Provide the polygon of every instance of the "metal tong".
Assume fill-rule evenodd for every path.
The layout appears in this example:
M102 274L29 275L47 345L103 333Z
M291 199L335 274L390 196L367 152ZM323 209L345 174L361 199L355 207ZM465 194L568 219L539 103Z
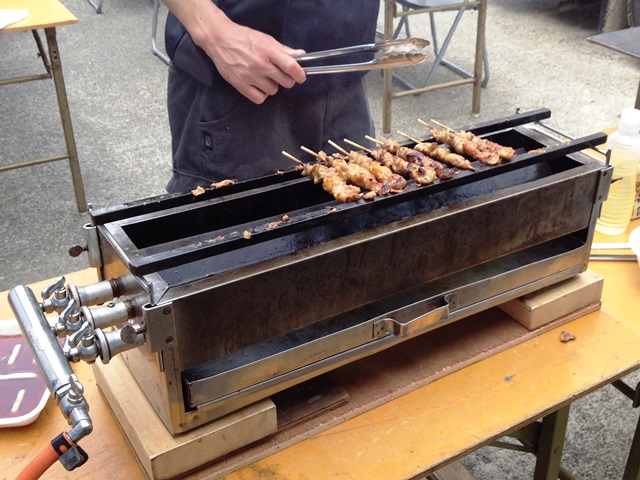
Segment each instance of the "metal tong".
M418 64L426 60L427 54L423 51L431 42L418 38L408 38L406 39L394 40L322 51L300 55L294 57L298 62L302 62L355 54L370 53L376 54L375 58L367 62L336 65L316 66L303 67L306 73L311 74L339 73L343 72L391 68Z

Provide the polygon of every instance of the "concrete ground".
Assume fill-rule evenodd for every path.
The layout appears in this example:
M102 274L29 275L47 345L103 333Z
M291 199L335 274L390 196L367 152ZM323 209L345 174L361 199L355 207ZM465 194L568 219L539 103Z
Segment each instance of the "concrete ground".
M575 9L558 9L559 0L490 0L486 33L491 79L483 91L480 116L471 115L471 87L463 86L394 100L392 133L400 130L416 135L424 133L416 118L435 118L455 128L547 106L553 115L546 123L574 137L590 134L617 123L621 110L634 104L640 73L640 61L586 41L598 31L599 4L578 2ZM87 201L100 207L162 194L170 175L170 141L165 104L167 66L150 53L152 6L148 0L104 0L104 12L98 16L86 0L61 0L80 19L77 24L58 28L58 39ZM70 246L83 243L82 226L88 219L77 213L68 165L64 161L0 173L0 291L87 267L85 255L73 259L66 254ZM609 386L573 404L563 462L578 478L600 480L620 478L638 416L626 398ZM61 152L64 147L52 82L43 81L0 87L0 165ZM533 470L533 458L529 455L484 448L462 461L478 479L526 479ZM24 75L41 68L30 32L0 36L0 78ZM467 12L450 49L450 58L471 68L476 12ZM367 77L372 111L381 137L382 75L374 71ZM403 76L418 83L424 75L426 65L399 70ZM423 20L412 19L412 34L431 38ZM162 48L163 8L158 39ZM446 25L451 17L443 13L440 25ZM638 381L638 375L628 378L634 386ZM451 78L445 71L440 78Z

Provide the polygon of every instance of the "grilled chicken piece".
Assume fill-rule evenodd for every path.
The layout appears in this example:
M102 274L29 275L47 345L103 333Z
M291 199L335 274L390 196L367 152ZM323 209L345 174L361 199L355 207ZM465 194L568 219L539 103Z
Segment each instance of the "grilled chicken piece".
M389 193L389 186L379 182L371 172L365 168L357 164L347 162L344 158L338 155L330 156L323 152L319 152L318 159L333 168L343 176L344 180L349 182L361 188L374 192L378 195L384 195Z
M471 162L461 155L452 152L447 148L440 145L434 142L422 142L414 145L414 149L442 162L444 162L457 168L465 170L475 170Z
M383 143L383 148L401 158L409 162L417 164L429 169L435 170L437 177L442 180L449 179L454 175L455 171L448 168L446 166L422 152L408 147L402 146L399 143L389 139Z
M384 149L372 150L371 153L372 157L382 164L390 168L394 173L414 179L418 184L427 185L434 182L437 177L436 171L431 168L427 168L421 165L407 161L398 156L394 155L383 148Z
M481 138L476 136L472 133L467 131L460 131L460 135L469 140L476 142L482 151L490 151L495 153L499 156L501 160L509 160L515 155L515 151L513 148L504 146L486 139Z
M337 200L341 202L350 202L358 200L361 196L361 191L359 187L347 184L342 175L333 168L318 164L302 164L296 168L301 171L303 176L308 176L313 179L314 183L322 183L323 189L329 193Z
M420 153L419 162L424 166L434 169L438 178L442 180L445 180L453 177L459 170L449 168L444 164L438 161L430 156L426 155L421 152L416 153Z
M431 132L434 138L439 142L443 143L452 148L459 154L465 154L487 165L497 165L502 161L496 152L489 150L483 150L484 143L480 142L480 138L472 134L474 136L465 135L452 131L439 130L431 128ZM471 133L466 131L466 134Z
M352 150L349 154L349 162L363 167L370 171L376 178L380 182L388 186L392 190L403 190L406 186L406 179L402 176L394 172L388 167L372 159L366 155Z

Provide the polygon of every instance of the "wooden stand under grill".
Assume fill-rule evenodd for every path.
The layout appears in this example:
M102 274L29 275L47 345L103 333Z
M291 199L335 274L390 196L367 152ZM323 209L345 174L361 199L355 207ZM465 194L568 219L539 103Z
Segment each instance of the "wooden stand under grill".
M98 362L93 366L97 382L146 474L153 479L172 478L200 468L196 478L216 478L248 465L401 396L446 375L600 308L599 296L583 296L584 289L569 285L592 285L592 291L601 292L602 278L588 271L556 286L545 289L545 298L573 305L574 310L559 317L548 316L545 324L529 330L498 308L488 310L407 341L399 348L393 348L348 365L310 381L312 390L286 391L184 434L175 437L166 430L132 377L122 359L115 357L107 367Z
M603 285L603 278L592 271L587 271L581 274L535 292L502 304L500 308L528 329L533 330L559 317L570 314L586 305L598 302L601 297Z

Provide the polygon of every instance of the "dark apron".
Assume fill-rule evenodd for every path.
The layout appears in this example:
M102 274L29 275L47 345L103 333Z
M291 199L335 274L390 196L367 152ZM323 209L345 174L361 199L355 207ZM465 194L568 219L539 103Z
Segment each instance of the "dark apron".
M373 43L375 39L376 23L379 7L379 0L218 0L214 2L229 18L235 22L271 35L286 46L311 52L362 44ZM213 63L203 50L196 46L187 32L174 15L169 13L165 33L165 43L167 51L174 64L208 86L219 86L226 82L217 72ZM282 89L281 94L315 93L348 84L356 78L362 76L367 72L356 72L339 75L311 75L303 85L297 85L291 90ZM347 56L349 63L367 60L367 56ZM344 62L344 59L332 59L314 64L327 64Z
M289 90L282 88L261 105L256 105L245 98L220 76L208 56L194 43L176 18L170 15L167 24L167 50L173 61L169 74L168 97L169 118L173 142L173 177L167 188L171 192L179 192L225 179L245 180L292 168L294 164L280 153L283 149L308 161L309 157L299 150L301 145L316 150L326 148L328 139L341 142L346 135L360 142L365 134L373 132L362 72L348 74L310 75L305 83ZM283 44L309 52L373 42L379 5L378 0L335 1L331 0L223 0L216 2L232 20L272 35ZM359 61L350 56L349 61Z

